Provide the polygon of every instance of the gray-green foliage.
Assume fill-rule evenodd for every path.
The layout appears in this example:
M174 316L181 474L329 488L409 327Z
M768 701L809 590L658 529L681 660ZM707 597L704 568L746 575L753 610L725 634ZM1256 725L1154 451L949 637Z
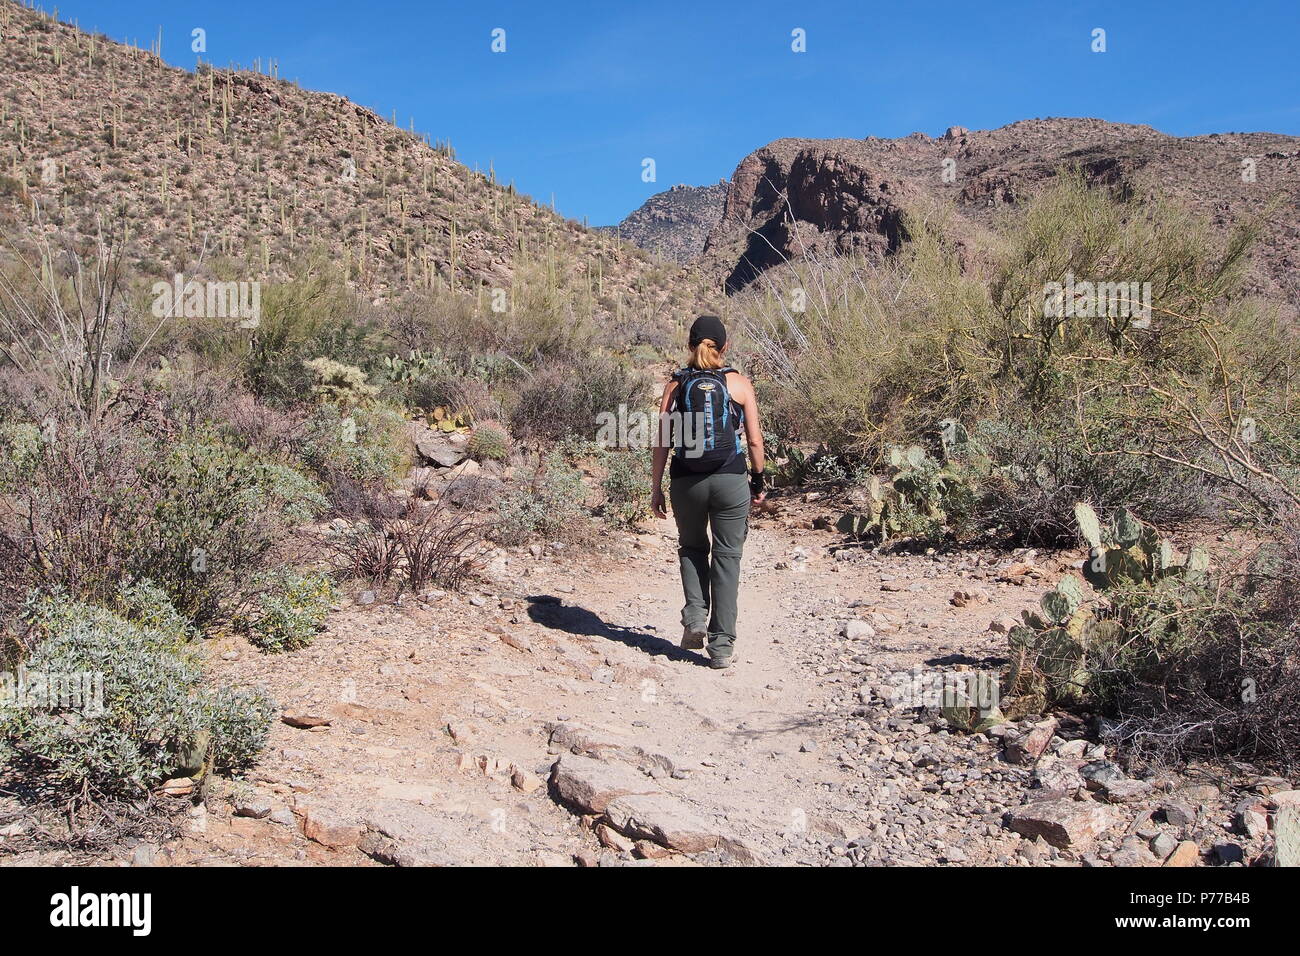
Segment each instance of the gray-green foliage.
M376 403L347 407L326 402L315 409L307 424L299 444L299 454L312 471L325 480L342 477L354 480L387 482L398 476L410 460L409 442L406 419L396 408Z
M228 444L211 431L201 431L175 442L159 460L145 467L145 482L157 492L149 520L134 543L136 570L164 589L181 612L202 625L218 616L229 603L236 603L249 593L251 578L271 551L295 525L311 518L327 505L317 486L290 468Z
M618 526L631 527L649 515L651 485L648 459L644 453L633 451L611 451L604 456L606 473L600 485L605 497L602 507L603 514Z
M325 625L327 614L337 598L337 591L328 576L323 574L305 574L294 571L277 571L262 576L258 582L263 591L252 601L252 608L237 620L237 624L246 632L251 643L267 652L278 652L305 647Z
M0 737L14 762L41 773L46 781L74 793L123 796L138 795L175 774L197 775L214 766L228 770L243 770L256 756L264 743L273 705L262 690L218 686L205 681L201 666L173 612L156 606L149 621L131 620L113 611L55 594L31 597L25 609L30 650L20 664L28 679L52 680L87 691L80 699L67 694L0 709Z
M547 454L528 480L506 496L499 506L494 535L502 543L517 544L539 537L545 538L558 537L573 532L575 523L586 517L587 490L581 472L558 451L554 450Z

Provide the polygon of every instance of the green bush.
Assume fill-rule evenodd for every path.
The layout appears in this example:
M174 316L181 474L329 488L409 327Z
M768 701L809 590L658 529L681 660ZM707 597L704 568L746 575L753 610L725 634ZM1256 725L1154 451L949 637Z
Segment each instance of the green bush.
M600 486L606 498L602 504L602 514L619 527L632 527L650 515L651 480L648 457L645 453L634 451L612 451L604 457L606 472Z
M308 421L299 445L299 453L306 466L328 483L343 479L365 482L390 482L410 464L410 442L405 418L394 408L381 404L359 405L350 409L326 402L317 408Z
M1078 500L1090 501L1105 512L1128 506L1163 526L1178 526L1217 515L1217 496L1207 480L1197 473L1152 463L1130 455L1098 456L1070 424L1045 414L1033 425L1008 421L978 421L971 431L970 455L979 461L975 476L978 500L972 514L974 528L991 532L1010 545L1070 546L1076 541L1073 507Z
M308 645L318 632L324 628L327 615L337 598L337 591L327 575L321 574L304 574L282 571L266 575L261 581L262 591L254 601L253 609L242 616L237 623L246 632L251 643L264 651L272 653L297 649Z
M203 431L176 441L160 459L144 467L144 484L155 493L147 522L133 538L131 567L137 577L148 577L169 594L179 611L202 626L248 595L252 576L296 524L309 519L327 505L316 486L291 469L230 445L211 432Z
M322 510L326 503L318 488L304 476L260 453L240 449L210 429L197 429L171 436L133 421L87 429L64 425L54 428L54 440L42 440L35 460L0 458L0 486L14 489L0 498L0 594L12 607L28 589L64 588L73 596L107 606L116 601L120 583L147 580L164 592L180 613L201 627L228 612L249 592L251 578L297 525Z
M519 544L538 537L552 538L574 533L577 523L586 516L587 490L580 471L566 460L557 450L547 454L524 485L509 493L500 504L493 536L504 544Z
M617 359L607 355L595 354L578 362L549 365L539 370L519 388L509 416L510 431L517 439L543 444L551 444L571 436L591 441L597 433L597 417L602 413L616 414L621 404L633 410L642 408L647 400L647 380Z
M64 695L0 709L0 736L15 763L61 789L88 796L137 796L173 775L198 775L214 764L233 771L244 768L254 759L264 743L273 707L262 691L215 686L204 682L198 658L185 645L186 634L177 628L134 622L106 609L55 595L33 597L26 607L29 652L21 663L26 675L38 675L87 691L82 697Z

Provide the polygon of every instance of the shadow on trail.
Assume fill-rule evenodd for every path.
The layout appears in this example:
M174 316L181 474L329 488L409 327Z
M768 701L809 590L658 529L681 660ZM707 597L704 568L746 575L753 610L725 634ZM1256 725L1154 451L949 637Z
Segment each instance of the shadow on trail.
M528 597L528 614L531 620L547 628L577 636L594 637L617 642L653 656L663 656L672 660L689 662L701 666L708 666L707 655L681 649L676 643L644 631L608 623L594 613L582 607L562 603L560 598L552 595L534 595Z

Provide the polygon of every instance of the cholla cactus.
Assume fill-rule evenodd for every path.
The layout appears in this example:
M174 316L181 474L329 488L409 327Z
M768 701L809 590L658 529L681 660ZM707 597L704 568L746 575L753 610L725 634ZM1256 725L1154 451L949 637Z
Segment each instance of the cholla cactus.
M313 374L315 381L312 389L315 394L327 400L353 404L374 398L380 389L367 383L365 374L361 369L323 357L303 362Z
M509 457L511 446L510 437L505 427L496 421L485 421L478 424L470 435L468 449L470 456L477 460L489 460L502 461Z

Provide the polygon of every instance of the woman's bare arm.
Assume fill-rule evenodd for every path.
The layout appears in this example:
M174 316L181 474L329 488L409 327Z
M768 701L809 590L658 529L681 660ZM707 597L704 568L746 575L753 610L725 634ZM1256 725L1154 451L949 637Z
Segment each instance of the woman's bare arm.
M743 387L740 402L744 413L745 429L751 467L754 472L762 472L765 468L765 453L757 400L755 392L750 381L742 376Z
M655 430L651 439L652 447L652 494L651 509L657 518L667 518L667 508L662 486L663 477L670 448L665 443L665 416L668 410L677 385L676 381L669 381L665 387L661 401L660 414L655 424Z

